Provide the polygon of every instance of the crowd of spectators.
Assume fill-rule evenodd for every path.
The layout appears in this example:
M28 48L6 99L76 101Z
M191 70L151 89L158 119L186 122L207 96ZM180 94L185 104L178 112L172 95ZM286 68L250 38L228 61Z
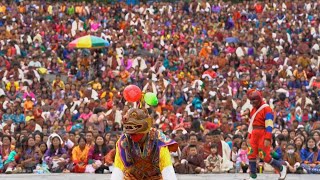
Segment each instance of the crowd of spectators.
M128 84L135 84L145 92L153 92L158 96L159 104L155 107L146 106L154 120L154 126L178 142L181 150L171 155L176 173L191 173L248 172L247 148L247 137L248 123L240 114L251 106L245 92L252 87L261 90L265 100L274 110L274 120L272 156L283 160L291 173L320 173L320 106L319 102L320 90L320 3L316 0L282 0L250 1L234 4L220 0L179 1L175 3L159 2L131 6L124 3L105 4L100 2L40 1L27 0L8 1L0 0L0 75L2 79L0 87L0 169L1 173L30 173L44 168L52 172L104 173L108 168L111 172L115 151L114 146L122 130L121 123L122 117L133 104L125 101L121 92ZM102 49L70 49L67 44L77 38L88 34L104 38L110 42L110 46ZM274 171L266 164L260 163L259 172Z

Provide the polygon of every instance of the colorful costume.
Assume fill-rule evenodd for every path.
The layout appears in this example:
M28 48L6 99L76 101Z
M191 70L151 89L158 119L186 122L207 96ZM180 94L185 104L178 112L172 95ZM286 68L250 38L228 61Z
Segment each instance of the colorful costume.
M114 180L141 180L145 179L152 180L158 180L162 179L167 180L175 180L176 178L171 160L170 151L176 151L178 147L176 142L167 138L164 134L157 130L152 128L151 127L153 121L146 110L133 108L129 110L123 123L124 129L124 134L121 136L116 145L116 153L115 157L114 168L111 179Z
M248 153L250 172L251 179L255 179L257 176L256 171L257 173L256 162L257 156L265 162L270 164L276 169L280 171L281 177L278 179L285 179L286 175L286 167L281 164L281 162L272 158L270 153L271 147L269 146L265 146L265 141L269 141L271 145L273 122L274 116L271 108L263 101L261 93L256 90L252 89L248 91L248 96L253 106L253 108L250 113L250 124L248 129L249 135L249 148Z

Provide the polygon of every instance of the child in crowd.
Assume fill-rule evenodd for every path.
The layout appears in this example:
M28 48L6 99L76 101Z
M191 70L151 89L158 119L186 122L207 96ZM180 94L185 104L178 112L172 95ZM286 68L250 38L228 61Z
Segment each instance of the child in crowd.
M15 164L18 164L20 160L20 158L23 152L23 149L22 144L18 143L17 143L14 150L11 151L7 159L4 163L5 166L11 167ZM9 168L8 168L6 173L10 174L10 173L14 172L12 173L21 173L22 171L22 170L21 166L17 165L15 169L12 172L11 169L8 171Z
M249 165L248 152L248 146L246 141L242 141L241 144L241 149L239 149L238 154L237 163L240 163L242 171L244 172L242 173L246 173L248 169Z
M203 173L204 171L205 166L203 156L198 153L197 146L195 145L190 145L189 148L189 155L185 163L186 163L191 167L192 173L199 174L199 173Z
M174 163L174 168L176 173L185 174L195 174L204 173L205 171L205 165L203 157L199 153L196 145L189 145L188 155L186 159L182 159L181 162Z
M210 153L208 157L206 158L205 162L206 168L206 172L211 173L219 173L221 172L221 168L222 158L218 153L218 145L216 144L212 144L210 147Z
M286 150L284 154L283 159L285 162L287 166L289 172L291 173L295 173L299 170L301 159L299 153L295 151L295 146L292 144L288 144L286 148ZM300 172L301 174L301 169Z

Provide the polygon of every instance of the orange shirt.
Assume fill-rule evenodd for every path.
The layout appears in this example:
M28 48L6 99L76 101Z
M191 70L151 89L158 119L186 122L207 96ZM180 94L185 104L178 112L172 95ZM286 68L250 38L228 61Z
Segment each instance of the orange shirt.
M112 149L112 150L108 152L108 153L105 157L105 163L109 164L107 165L112 165L114 162L115 155L116 153L115 149Z
M18 9L19 13L23 14L26 13L26 8L27 7L23 6L20 5Z
M1 7L0 5L0 13L4 13L5 15L6 11L6 6L2 5Z
M84 163L87 164L88 162L88 156L90 148L89 146L85 146L85 147L82 151L79 146L76 146L72 151L72 161L76 164L80 163Z
M76 6L75 8L75 12L79 14L82 14L83 12L83 7L81 6Z
M122 21L119 26L120 29L124 30L126 27L127 23L124 21Z
M228 64L228 60L225 58L219 58L218 60L218 64L219 68L223 68Z
M31 100L29 101L25 101L24 106L24 110L27 111L32 110L34 105L34 104Z
M209 49L206 49L209 47L203 47L199 53L199 56L202 57L207 58L205 59L209 58Z
M127 82L127 80L130 75L131 74L127 71L122 71L121 73L120 71L120 76L123 81L126 82Z
M63 4L60 8L60 12L65 12L66 8L65 4L64 6Z

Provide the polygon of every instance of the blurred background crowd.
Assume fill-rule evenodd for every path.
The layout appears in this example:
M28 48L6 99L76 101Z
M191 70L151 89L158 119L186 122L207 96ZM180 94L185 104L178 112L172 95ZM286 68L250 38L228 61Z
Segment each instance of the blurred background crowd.
M247 172L248 162L247 155L248 147L246 142L248 122L241 118L241 113L252 106L246 95L247 89L254 88L261 90L265 100L274 110L273 150L272 155L287 164L291 173L320 173L320 106L319 102L320 88L320 3L316 0L291 0L241 1L235 4L229 1L215 0L196 0L169 2L155 1L140 3L133 1L107 3L102 1L78 2L68 1L20 0L10 1L0 0L0 76L2 80L0 86L0 171L4 173L31 173L44 167L51 172L90 172L103 173L107 168L111 171L115 151L114 146L122 130L121 123L122 117L133 104L123 100L122 90L129 84L137 85L145 92L154 92L159 100L159 105L155 107L146 106L154 120L154 127L159 129L179 143L181 151L172 155L176 173L192 173ZM67 44L77 38L89 34L104 38L110 42L110 46L102 49L71 49ZM262 162L259 166L259 172L268 171L273 172L272 168Z

